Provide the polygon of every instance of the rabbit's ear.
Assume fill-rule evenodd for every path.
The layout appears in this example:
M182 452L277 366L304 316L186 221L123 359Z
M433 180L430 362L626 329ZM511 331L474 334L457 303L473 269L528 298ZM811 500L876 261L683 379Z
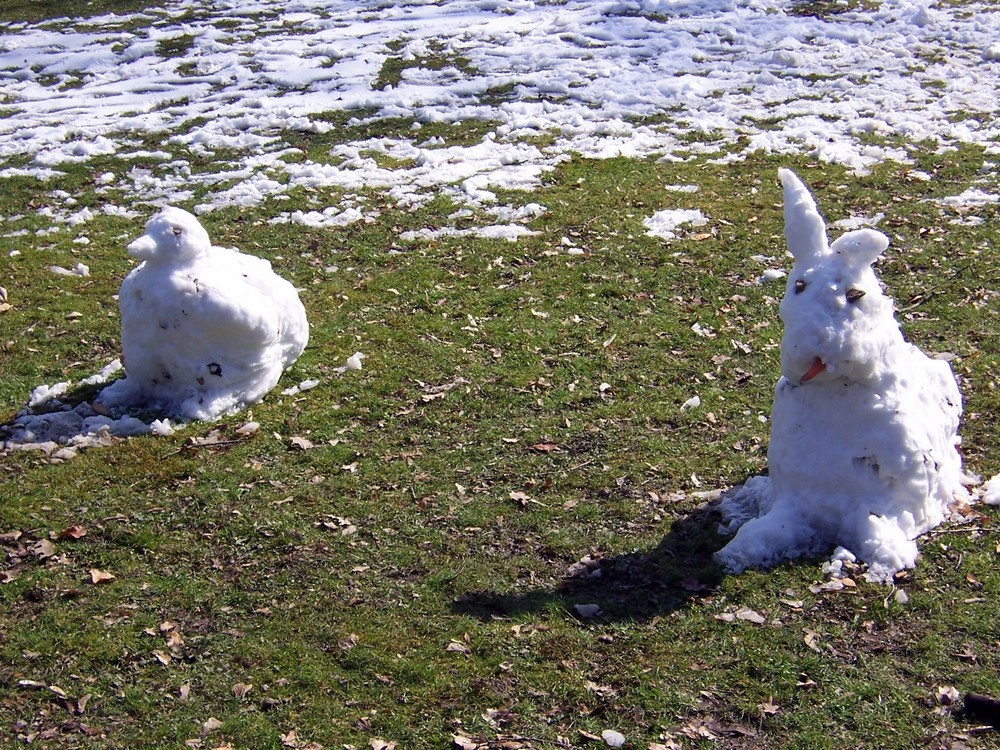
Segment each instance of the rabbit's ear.
M869 266L885 251L889 244L889 239L882 233L870 228L866 228L858 230L847 232L837 239L831 246L831 251L840 256L851 266L858 268Z
M829 250L825 224L817 209L815 202L805 185L801 181L791 170L783 168L778 171L783 186L784 202L785 234L789 251L797 262L808 261L815 257L827 254Z

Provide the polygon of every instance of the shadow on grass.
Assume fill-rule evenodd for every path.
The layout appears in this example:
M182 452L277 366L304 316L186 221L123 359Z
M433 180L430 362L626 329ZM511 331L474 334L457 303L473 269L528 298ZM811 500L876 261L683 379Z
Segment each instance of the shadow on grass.
M19 450L40 452L51 456L61 450L111 445L123 438L150 433L153 421L166 418L165 414L145 409L135 409L130 413L113 415L96 401L99 393L113 381L121 366L116 361L110 364L100 373L74 384L68 381L51 386L41 386L35 389L28 403L8 421L0 424L0 451Z
M717 589L726 574L712 556L727 540L717 532L721 516L716 502L701 506L685 517L674 522L668 534L651 550L586 560L577 567L576 574L566 578L553 589L537 589L525 592L508 594L487 590L468 592L457 599L452 606L454 612L485 620L497 616L512 617L559 608L587 620L574 607L578 605L596 605L600 608L599 621L644 621L686 606L694 599L708 595Z

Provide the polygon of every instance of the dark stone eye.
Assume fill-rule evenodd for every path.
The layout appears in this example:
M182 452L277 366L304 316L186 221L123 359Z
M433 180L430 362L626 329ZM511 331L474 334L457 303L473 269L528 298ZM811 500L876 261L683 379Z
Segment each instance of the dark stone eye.
M859 288L850 288L846 293L846 298L849 303L855 303L863 297L865 296L866 292Z
M795 281L794 286L794 294L800 294L807 288L807 284L804 280L800 279Z

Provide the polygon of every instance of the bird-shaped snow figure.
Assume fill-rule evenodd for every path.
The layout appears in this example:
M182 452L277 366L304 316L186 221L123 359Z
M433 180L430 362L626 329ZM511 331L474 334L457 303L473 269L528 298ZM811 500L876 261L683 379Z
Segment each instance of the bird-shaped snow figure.
M128 245L129 254L142 262L123 280L119 295L123 359L127 376L103 390L98 400L109 406L125 406L140 403L161 409L176 417L209 420L261 400L277 383L283 371L297 359L309 341L305 310L293 285L273 272L269 261L231 249L212 246L208 234L192 214L170 206L157 213L146 223L145 234Z
M781 376L775 388L768 455L769 476L753 478L723 499L721 510L735 536L716 556L731 571L770 566L790 557L834 552L835 559L860 559L868 564L867 578L883 581L917 561L916 537L942 522L955 500L968 497L958 451L961 396L948 363L932 359L905 341L893 314L892 301L884 295L871 265L888 245L888 238L871 228L848 232L829 245L824 223L807 188L791 170L779 171L784 190L785 234L794 261L779 312L786 327L781 346Z

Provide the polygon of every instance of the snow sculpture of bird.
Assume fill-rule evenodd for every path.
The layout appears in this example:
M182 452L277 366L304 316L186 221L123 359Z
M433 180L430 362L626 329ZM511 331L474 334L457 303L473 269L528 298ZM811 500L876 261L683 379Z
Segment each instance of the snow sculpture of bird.
M958 387L948 362L931 359L905 340L894 317L892 301L884 295L871 265L888 245L888 238L873 229L851 230L829 245L825 225L807 188L792 171L779 171L784 190L785 235L794 260L779 313L786 327L781 345L781 376L775 388L768 455L769 475L753 478L722 501L721 510L735 536L716 556L730 571L773 565L788 557L835 552L835 559L860 559L868 564L867 578L883 581L917 561L916 537L944 521L951 503L967 497L957 434L962 406Z
M305 310L293 285L273 272L269 261L231 249L212 246L208 234L195 217L184 210L168 206L146 223L145 234L128 245L128 253L142 262L122 282L119 297L123 359L127 376L105 389L97 399L108 406L146 404L185 419L211 419L261 400L277 383L283 371L295 361L306 346L309 334Z

